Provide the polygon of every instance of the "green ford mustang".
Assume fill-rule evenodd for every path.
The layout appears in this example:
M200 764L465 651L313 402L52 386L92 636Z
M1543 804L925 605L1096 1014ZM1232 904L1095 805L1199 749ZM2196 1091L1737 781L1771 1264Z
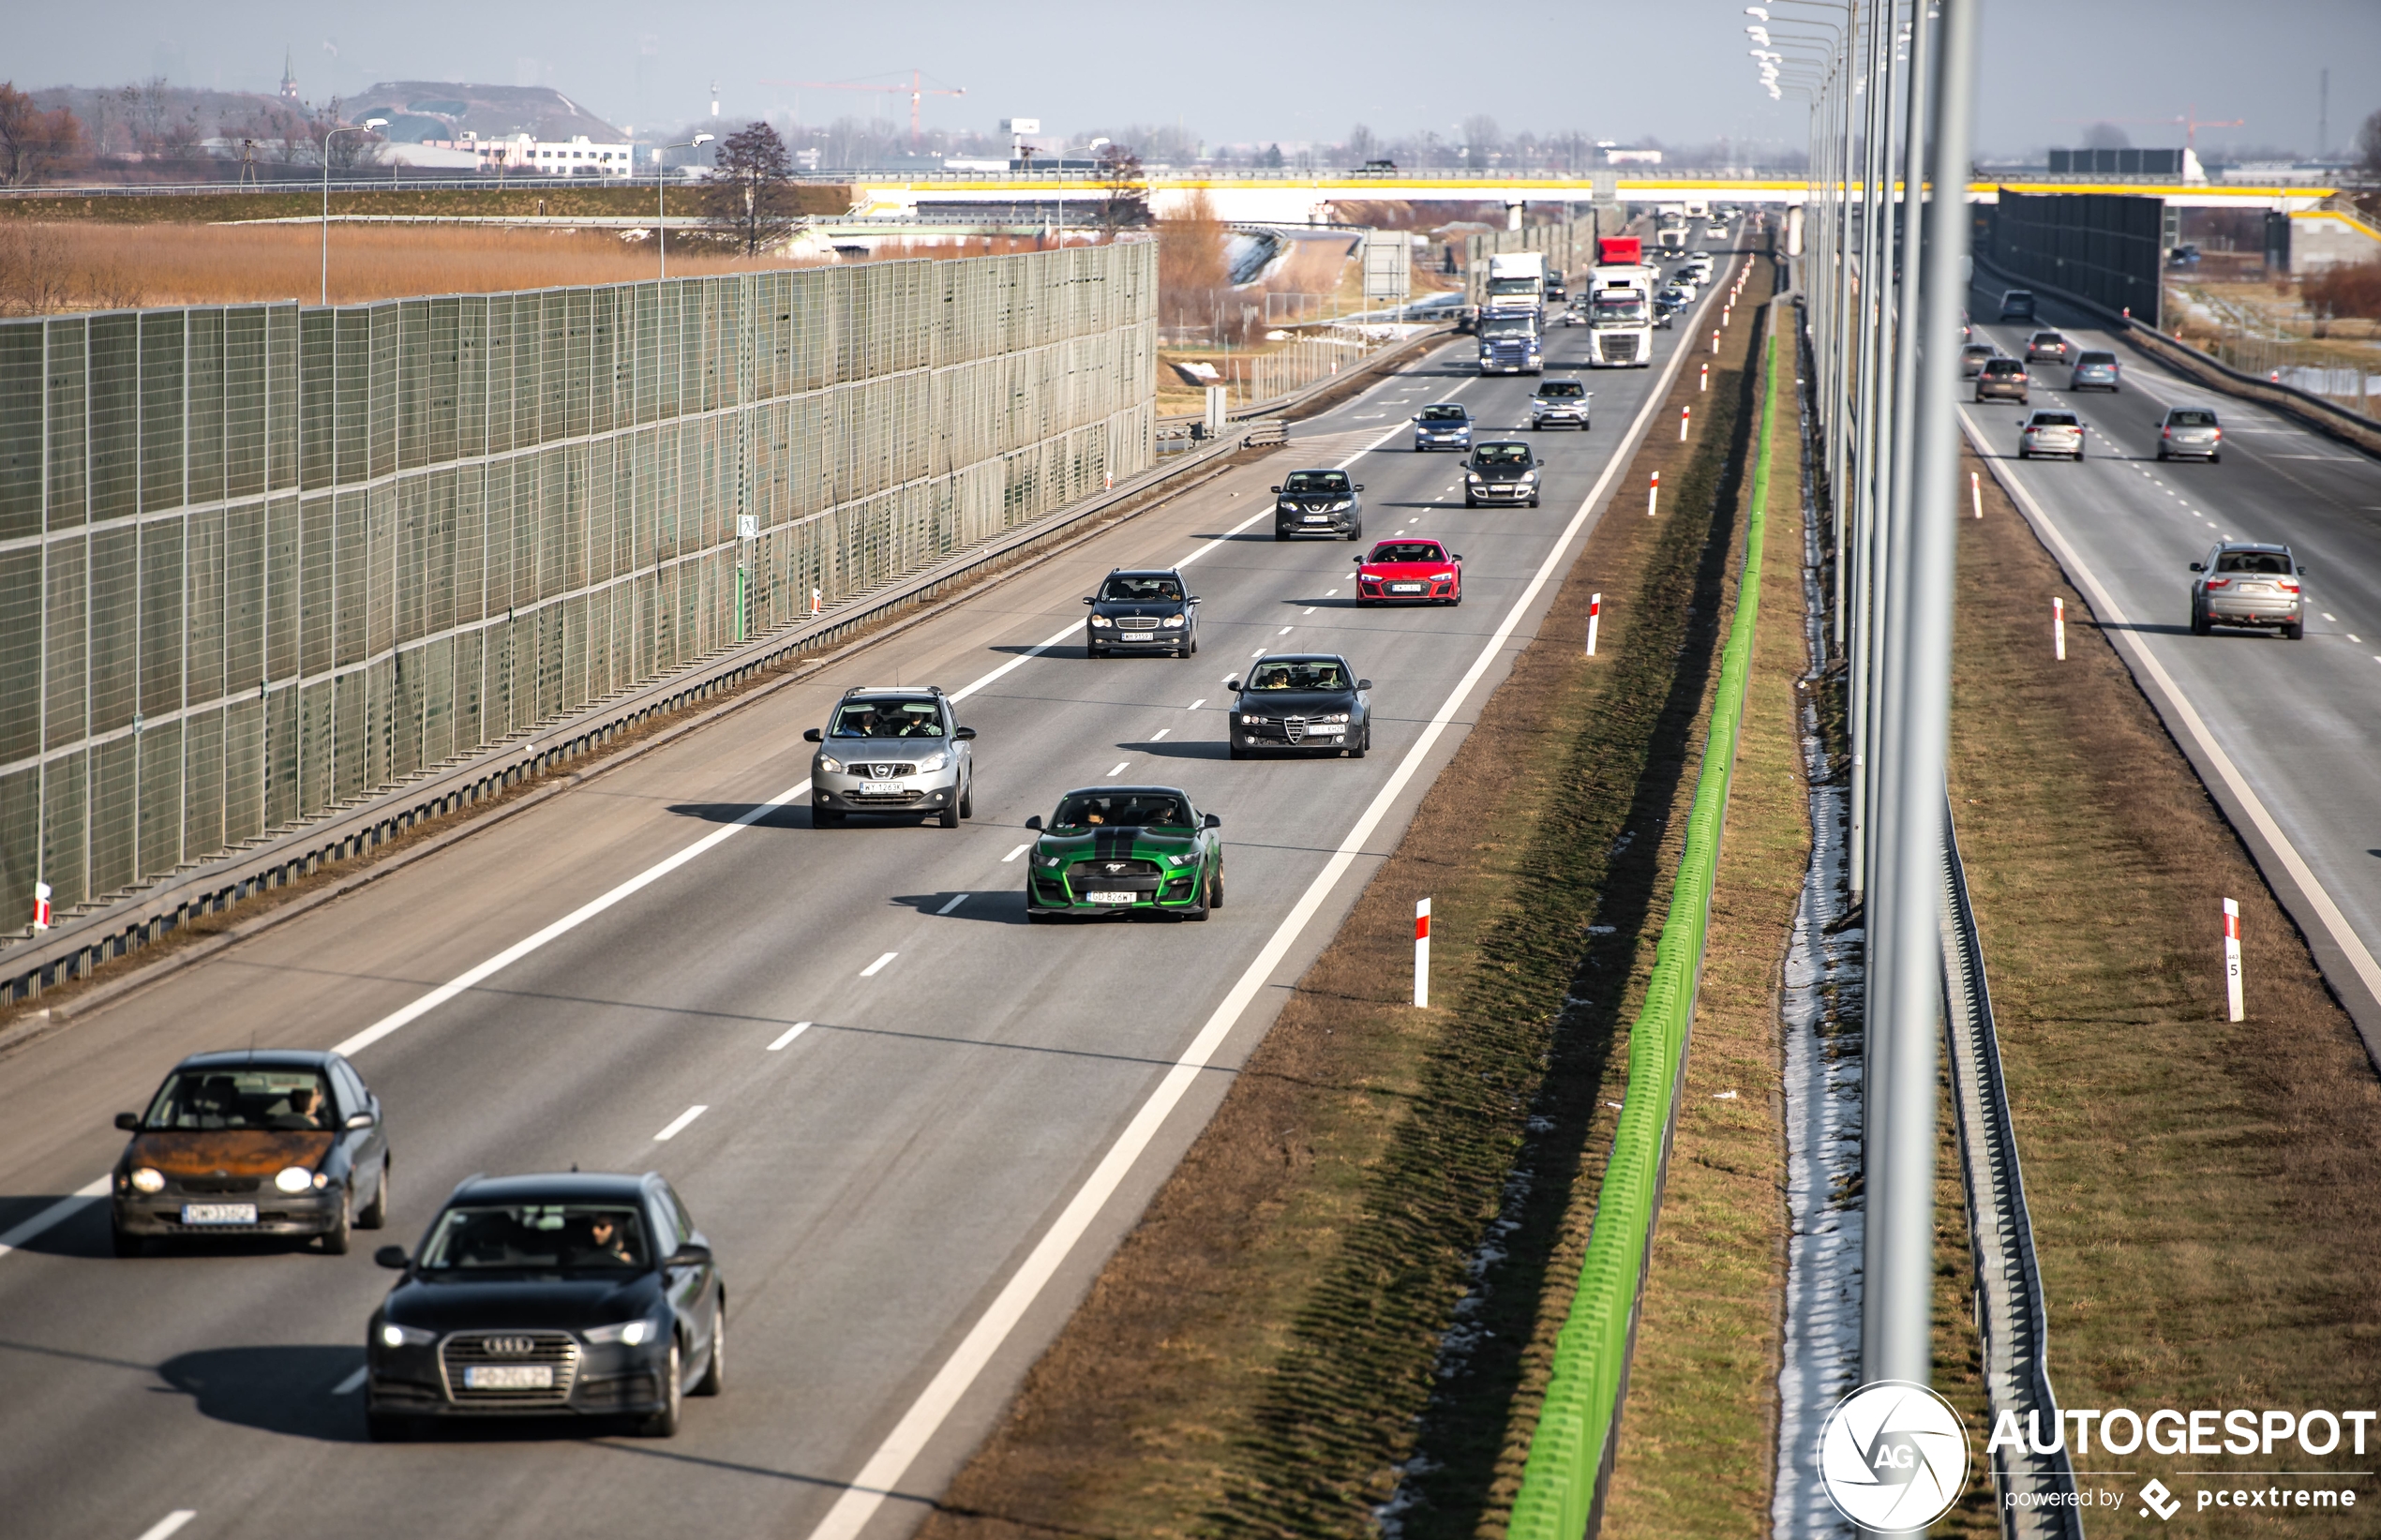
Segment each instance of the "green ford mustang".
M1027 919L1037 922L1070 914L1168 913L1201 921L1223 901L1222 852L1217 815L1198 814L1185 792L1171 787L1103 785L1067 792L1046 828L1039 816L1028 819L1026 827L1041 831L1030 856L1026 888Z

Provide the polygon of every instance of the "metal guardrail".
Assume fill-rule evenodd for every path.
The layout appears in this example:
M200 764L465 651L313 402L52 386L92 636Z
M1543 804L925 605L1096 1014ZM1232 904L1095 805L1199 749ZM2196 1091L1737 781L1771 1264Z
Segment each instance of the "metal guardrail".
M1974 1307L1988 1408L1996 1425L2004 1413L2014 1413L2020 1430L2059 1441L2054 1453L1996 1449L1990 1456L2007 1540L2084 1540L2074 1475L2047 1368L2047 1317L1981 948L1947 797L1942 875L1942 956L1947 1050L1975 1276Z

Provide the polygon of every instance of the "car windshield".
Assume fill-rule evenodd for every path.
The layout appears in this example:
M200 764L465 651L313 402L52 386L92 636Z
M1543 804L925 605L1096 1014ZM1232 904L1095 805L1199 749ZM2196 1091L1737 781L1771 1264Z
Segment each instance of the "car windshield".
M2105 351L2084 351L2077 354L2075 362L2078 367L2114 365L2116 361L2113 354Z
M2038 427L2073 427L2078 426L2076 417L2069 413L2056 412L2042 412L2034 414L2031 425Z
M1984 373L1996 375L2013 375L2022 373L2022 366L2015 360L2000 358L1994 358L1986 361L1984 367Z
M2209 411L2179 410L2170 412L2168 422L2177 426L2215 426L2217 420L2215 414Z
M1113 792L1081 792L1070 795L1061 801L1051 824L1053 830L1104 827L1190 827L1191 819L1190 805L1179 795L1162 791L1120 791Z
M1312 495L1317 494L1346 495L1351 488L1351 481L1346 472L1335 471L1295 471L1285 478L1282 489L1286 495Z
M2290 569L2289 560L2282 554L2263 552L2225 552L2219 559L2215 569L2222 574L2247 574L2271 576L2288 576Z
M2002 302L2005 306L2015 305L2029 305L2034 301L2030 292L2021 291L2006 292Z
M1468 412L1465 408L1456 405L1433 405L1425 408L1420 414L1420 420L1427 422L1459 423L1468 421Z
M416 1263L425 1272L547 1271L562 1270L643 1271L651 1263L641 1216L633 1204L528 1202L500 1204L457 1204L442 1212Z
M1283 660L1260 664L1250 672L1247 688L1252 691L1343 691L1350 688L1348 674L1340 663L1330 660Z
M1479 335L1490 337L1522 336L1534 336L1535 331L1535 319L1527 314L1510 314L1484 318Z
M2064 346L2064 338L2055 332L2041 332L2034 335L2033 341L2036 346L2044 347Z
M1482 467L1527 467L1531 462L1531 451L1525 443L1490 443L1478 446L1474 453L1473 463Z
M1434 542L1384 542L1374 547L1368 561L1373 564L1441 562L1446 560L1442 546Z
M1179 602L1183 598L1181 586L1176 577L1169 576L1112 576L1103 586L1100 598L1108 602L1155 603Z
M1584 386L1577 381L1550 381L1541 384L1537 392L1538 396L1545 398L1576 399L1585 396Z
M142 1125L145 1129L202 1131L230 1129L315 1130L331 1127L328 1091L320 1073L310 1068L245 1067L178 1070L169 1076L152 1102Z
M838 706L831 736L841 738L887 739L940 739L945 735L939 701L930 698L918 699L846 700Z

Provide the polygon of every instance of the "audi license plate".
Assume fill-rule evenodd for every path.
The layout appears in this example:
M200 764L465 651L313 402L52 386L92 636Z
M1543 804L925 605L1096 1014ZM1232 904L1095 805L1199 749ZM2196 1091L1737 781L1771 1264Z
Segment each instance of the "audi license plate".
M258 1223L258 1209L255 1204L185 1204L182 1212L182 1222L187 1225L246 1225Z
M860 789L862 795L898 795L902 789L900 783L896 781L863 781Z
M1388 585L1389 591L1397 593L1419 593L1424 591L1424 585L1416 582L1400 582Z
M1096 890L1086 893L1086 902L1096 905L1129 905L1134 903L1137 895L1131 891L1116 891Z
M465 1387L475 1390L550 1390L555 1383L553 1366L541 1364L470 1365L464 1371Z

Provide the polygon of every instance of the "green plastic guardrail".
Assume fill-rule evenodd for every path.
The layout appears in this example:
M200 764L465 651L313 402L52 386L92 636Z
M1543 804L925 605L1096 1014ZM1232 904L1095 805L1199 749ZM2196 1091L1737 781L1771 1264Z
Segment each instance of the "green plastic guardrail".
M1763 358L1766 384L1753 472L1745 560L1675 889L1659 937L1645 1002L1630 1032L1628 1084L1570 1313L1558 1338L1551 1372L1507 1532L1512 1540L1580 1540L1600 1519L1602 1496L1616 1445L1618 1416L1676 1109L1757 624L1772 437L1777 385L1775 336L1767 337Z

